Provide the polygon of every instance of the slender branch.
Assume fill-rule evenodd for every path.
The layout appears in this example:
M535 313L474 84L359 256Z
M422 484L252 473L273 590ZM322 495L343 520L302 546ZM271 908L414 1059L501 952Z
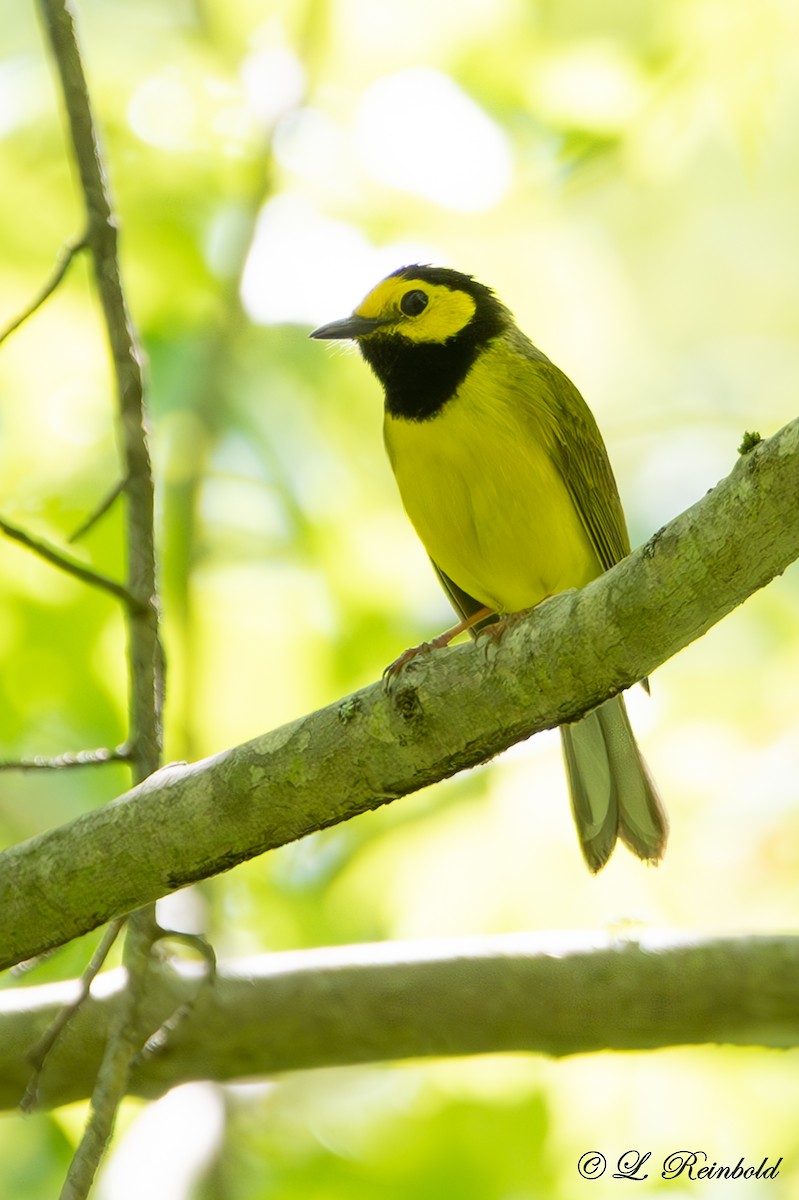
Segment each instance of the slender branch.
M71 1163L59 1200L81 1200L88 1195L97 1169L113 1133L119 1106L128 1089L131 1065L146 1039L141 1010L152 945L157 933L152 915L153 911L150 907L136 915L140 919L129 921L124 951L124 980L118 1005L107 1027L101 1056L92 1088L89 1120Z
M64 278L71 263L78 253L87 247L88 243L87 234L85 233L78 238L66 243L58 254L55 267L50 278L30 304L0 332L0 345L39 309L56 290Z
M118 232L112 209L107 182L71 10L67 0L38 0L62 87L66 114L86 208L88 241L114 368L126 483L127 504L128 592L143 601L136 610L130 609L130 708L134 779L142 779L156 769L160 760L160 664L153 525L154 493L143 411L143 381L140 350L122 286L117 249Z
M14 760L0 760L0 771L26 771L46 769L51 770L60 770L69 768L102 765L114 762L130 762L131 750L125 745L111 749L107 748L69 752L54 756L35 755L31 757Z
M87 998L94 980L104 964L113 945L124 924L124 917L110 923L89 963L78 981L79 986L76 996L57 1010L48 1028L27 1056L33 1071L25 1090L21 1103L22 1111L30 1111L38 1105L38 1089L40 1077L48 1056L69 1022Z
M38 556L52 565L91 586L107 592L123 602L130 612L139 612L147 609L126 586L86 565L42 539L36 537L4 518L0 518L0 531L10 539L22 544Z
M141 356L122 285L117 249L117 232L71 9L66 0L38 0L59 77L87 214L87 236L113 364L126 480L127 592L140 600L135 607L128 605L130 757L134 781L141 781L158 768L161 751L161 713L163 694L163 660L159 643L154 540L154 489L145 426ZM73 1159L62 1192L62 1200L80 1200L87 1195L113 1130L119 1104L125 1093L132 1059L141 1047L139 1008L152 946L157 937L154 907L135 912L129 921L124 953L128 976L123 1003L117 1019L111 1025L92 1098L89 1120Z
M225 870L260 853L382 805L485 760L539 730L567 722L646 675L704 632L799 556L799 419L737 461L731 475L616 567L582 589L555 596L515 626L487 656L480 643L441 650L408 667L390 696L376 684L250 742L189 766L168 766L112 803L0 854L0 967L10 965L187 884Z
M121 479L110 489L108 493L99 504L68 538L68 543L75 543L87 534L111 508L119 497L125 491L127 484L127 479Z
M258 1079L279 1072L408 1058L522 1051L554 1056L708 1043L782 1047L799 1047L799 937L666 938L649 934L634 940L564 933L516 934L337 947L273 954L223 965L213 988L203 986L203 968L185 965L151 969L141 1007L143 1027L158 1028L171 1012L194 1000L193 1008L160 1053L141 1055L130 1075L130 1092L153 1098L188 1080ZM108 1029L124 1001L125 973L112 971L75 1016L48 1060L40 1082L40 1103L48 1108L87 1096ZM0 993L0 1107L17 1104L26 1070L25 1052L60 1005L73 1000L76 982Z
M195 950L204 959L204 971L190 995L180 1002L151 1034L132 1062L133 1069L146 1057L163 1052L165 1047L170 1046L175 1033L189 1018L196 1007L206 988L212 988L216 981L218 966L216 954L210 942L204 936L159 928L160 940L179 941Z
M67 0L38 0L61 83L71 139L87 213L87 238L113 362L121 429L121 444L126 467L128 571L127 587L130 594L142 600L130 613L131 669L130 676L131 744L134 748L134 776L140 780L157 768L160 754L160 705L155 703L160 691L160 658L158 640L153 521L154 495L150 460L144 424L141 352L129 314L121 280L117 248L117 232L71 10Z

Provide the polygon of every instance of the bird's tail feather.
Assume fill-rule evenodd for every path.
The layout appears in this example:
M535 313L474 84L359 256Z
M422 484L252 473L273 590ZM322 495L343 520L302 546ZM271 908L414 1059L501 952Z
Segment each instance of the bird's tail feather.
M584 857L593 873L605 866L619 836L640 859L657 862L663 854L668 830L665 814L656 789L636 743L622 696L617 696L589 713L576 724L561 727L563 746L573 812Z

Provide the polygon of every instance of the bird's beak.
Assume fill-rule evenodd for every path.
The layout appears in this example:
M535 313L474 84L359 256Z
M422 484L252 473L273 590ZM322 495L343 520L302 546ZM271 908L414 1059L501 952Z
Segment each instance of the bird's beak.
M361 317L355 313L346 318L328 323L319 327L310 333L310 337L316 339L357 339L375 331L382 325L386 323L385 319Z

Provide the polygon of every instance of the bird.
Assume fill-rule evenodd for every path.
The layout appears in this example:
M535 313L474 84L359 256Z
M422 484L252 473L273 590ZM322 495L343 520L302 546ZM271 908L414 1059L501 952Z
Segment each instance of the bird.
M451 267L417 264L399 267L375 286L348 317L322 325L309 335L316 339L353 340L384 392L384 442L403 505L461 622L426 646L445 645L455 633L468 629L476 636L490 623L507 621L558 592L587 584L630 553L628 530L607 450L594 417L575 385L518 327L511 313L490 287ZM639 859L655 864L662 858L669 829L659 794L635 740L622 694L560 727L571 806L583 857L594 874L607 863L619 838ZM420 648L412 648L388 670L398 670Z

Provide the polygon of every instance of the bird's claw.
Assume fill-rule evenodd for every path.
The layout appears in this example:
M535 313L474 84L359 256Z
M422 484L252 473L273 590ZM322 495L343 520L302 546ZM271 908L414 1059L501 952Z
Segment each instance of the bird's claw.
M487 661L491 649L497 647L509 630L528 615L533 609L526 609L501 615L495 622L486 626L479 631L478 642L483 642L482 650Z
M384 689L390 691L407 664L421 654L429 653L434 647L434 642L424 642L416 646L408 648L383 670L382 677Z

